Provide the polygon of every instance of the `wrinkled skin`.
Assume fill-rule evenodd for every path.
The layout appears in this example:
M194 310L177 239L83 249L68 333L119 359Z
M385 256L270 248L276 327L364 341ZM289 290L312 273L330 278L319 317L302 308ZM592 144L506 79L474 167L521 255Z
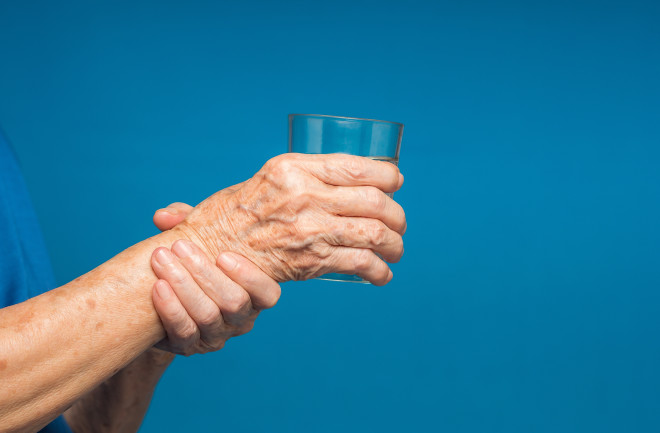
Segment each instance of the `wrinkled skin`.
M404 178L393 164L360 157L340 154L320 155L282 154L268 161L251 179L218 192L198 205L177 228L214 258L220 251L232 251L249 259L276 281L305 280L330 272L357 274L377 285L386 284L393 277L389 267L374 252L378 253L388 262L397 262L403 253L402 236L406 228L404 209L385 194L399 190Z
M181 239L195 243L208 259L216 258L222 250L238 254L256 265L267 275L278 280L309 278L330 271L357 273L377 284L384 284L392 278L389 269L372 251L377 251L388 261L397 261L403 252L401 237L405 229L404 211L383 193L397 190L404 180L392 164L342 155L284 155L269 161L252 179L216 194L196 207L182 223L170 230L136 244L89 272L64 285L21 303L4 308L0 320L0 351L2 355L2 391L0 395L0 429L36 431L77 402L85 399L81 410L108 428L137 430L156 382L169 361L154 351L145 352L164 338L165 334L152 305L154 274L148 263L153 252L167 250ZM240 307L256 302L252 292L237 298L213 300L226 293L205 292L220 309L227 307L229 315L221 314L229 325L218 329L218 339L207 345L177 347L183 354L220 348L226 337L249 331L254 311ZM200 309L199 322L204 326L219 319L215 311ZM195 269L199 263L178 257L188 264L185 269ZM178 273L170 280L176 284L184 281ZM264 286L240 283L244 290ZM264 306L273 305L279 292L274 295ZM110 378L110 387L98 386Z
M200 249L188 240L177 240L171 249L161 248L155 251L152 257L152 266L159 279L155 284L152 299L168 336L154 347L170 352L188 356L222 349L228 339L245 334L251 330L260 311L274 306L281 295L279 285L248 260L234 253L224 252L218 258L217 263L212 263Z
M153 303L168 336L154 346L158 349L186 356L220 350L230 338L245 334L251 330L258 315L264 309L272 308L277 302L281 293L279 285L254 264L242 256L229 252L220 253L214 264L199 247L187 240L177 240L170 249L162 247L155 250L151 259L152 269L159 279L154 285L152 296ZM193 208L185 203L173 203L166 208L157 211L153 218L155 225L163 231L171 229L184 220Z

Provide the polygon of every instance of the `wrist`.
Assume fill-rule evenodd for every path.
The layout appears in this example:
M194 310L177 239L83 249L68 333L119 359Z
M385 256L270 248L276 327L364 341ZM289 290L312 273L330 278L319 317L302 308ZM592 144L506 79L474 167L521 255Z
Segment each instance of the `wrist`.
M242 207L231 194L226 191L220 191L201 203L180 223L170 231L184 239L190 240L206 253L209 258L214 262L219 253L226 251L233 251L240 252L242 248L237 241L237 234L242 226Z
M215 263L215 259L221 251L225 250L224 243L219 240L215 230L207 226L197 226L186 221L185 220L169 231L169 234L173 236L175 240L182 239L189 240L195 244L208 256L211 261Z

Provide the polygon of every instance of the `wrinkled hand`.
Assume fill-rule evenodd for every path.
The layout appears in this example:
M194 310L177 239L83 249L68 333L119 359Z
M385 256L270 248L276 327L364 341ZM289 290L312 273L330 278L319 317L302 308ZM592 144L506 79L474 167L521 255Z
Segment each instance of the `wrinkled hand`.
M154 347L170 352L185 355L220 350L229 338L243 334L251 330L260 311L274 306L280 297L280 286L251 262L240 255L226 252L218 255L217 268L198 247L188 240L179 240L174 243L171 249L157 248L152 256L152 267L159 279L154 286L151 297L168 336ZM160 230L170 230L188 215L192 207L182 203L175 203L156 212L154 216L154 223Z
M251 260L273 279L280 281L309 279L329 272L356 274L378 285L386 284L393 278L389 266L373 252L379 253L388 262L397 262L403 253L402 236L406 228L404 209L385 194L399 190L404 180L396 166L390 163L345 154L311 155L289 153L272 158L251 179L221 191L199 204L177 228L212 256L221 251L233 251Z

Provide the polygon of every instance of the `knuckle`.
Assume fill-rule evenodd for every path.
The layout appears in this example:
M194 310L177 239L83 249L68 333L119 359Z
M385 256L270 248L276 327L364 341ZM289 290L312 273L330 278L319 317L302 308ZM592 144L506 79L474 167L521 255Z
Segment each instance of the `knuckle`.
M277 185L300 186L299 176L297 170L295 170L297 158L292 154L283 154L275 157L270 160L264 165L263 174L265 179L273 184Z
M177 336L183 340L184 340L188 341L196 339L197 330L196 326L191 323L189 323L177 331Z
M295 209L300 209L307 205L316 201L313 193L308 190L304 188L300 188L299 191L296 191L295 197L292 201L292 205L293 205Z
M214 274L219 271L213 264L207 256L202 254L195 254L190 257L190 261L187 265L187 271L193 279L199 283L205 284L211 286L213 285L214 278Z
M168 280L173 287L179 287L184 285L187 281L186 277L184 275L177 273L169 278Z
M200 316L198 320L198 323L203 326L211 326L217 323L221 316L219 309L215 308L213 309L209 309Z
M180 264L176 262L168 266L166 269L167 276L165 278L172 287L177 286L181 286L185 284L187 280L187 276L185 272L184 272L179 268Z
M165 316L161 317L171 323L180 325L181 324L185 324L188 318L187 311L179 304L172 303L168 308L168 312Z
M229 313L234 314L240 313L244 309L248 303L250 299L248 294L244 291L238 291L225 299L224 307Z
M284 153L286 154L281 154L274 157L267 161L266 165L271 169L281 170L285 170L291 168L295 160L295 156L290 153Z
M324 234L323 240L327 243L334 245L341 245L345 239L347 235L346 231L350 228L341 220L335 220L325 225Z
M170 325L170 328L174 329L177 336L181 336L181 330L184 330L183 326L188 326L181 324L185 324L188 317L186 311L182 309L178 309L176 311L172 311L169 315L161 316L162 321Z
M353 179L358 180L364 178L365 174L365 164L363 158L354 156L344 156L344 161L342 161L342 165L347 174Z
M238 302L234 300L229 300L224 303L224 308L228 313L232 314L236 314L240 312L241 310L241 304Z
M367 270L371 267L372 261L372 254L373 254L370 250L362 249L355 253L354 262L354 266L355 270L359 272L363 272Z
M294 163L291 159L287 158L283 158L278 160L278 162L276 166L279 171L285 174L289 174L291 171L293 167Z
M372 228L370 229L371 237L371 241L374 246L378 247L383 245L387 243L388 237L388 228L380 221L375 221Z
M264 171L265 170L270 170L277 166L280 160L282 155L278 155L274 157L273 157L266 161L266 162L263 166Z
M365 187L364 192L364 198L367 203L379 213L380 213L385 209L387 202L387 196L381 191L377 188L372 186L373 187Z
M204 269L204 265L208 259L200 253L200 251L193 249L192 253L188 256L190 271L194 271L197 272Z

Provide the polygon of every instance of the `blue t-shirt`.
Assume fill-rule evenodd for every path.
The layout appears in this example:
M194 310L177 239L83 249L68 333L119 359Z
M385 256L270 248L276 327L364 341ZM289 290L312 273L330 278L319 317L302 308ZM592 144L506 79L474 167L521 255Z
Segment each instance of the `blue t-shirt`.
M38 222L15 156L5 137L0 129L0 308L19 303L54 288L55 284L53 274ZM61 416L40 431L50 433L72 433L64 420Z

